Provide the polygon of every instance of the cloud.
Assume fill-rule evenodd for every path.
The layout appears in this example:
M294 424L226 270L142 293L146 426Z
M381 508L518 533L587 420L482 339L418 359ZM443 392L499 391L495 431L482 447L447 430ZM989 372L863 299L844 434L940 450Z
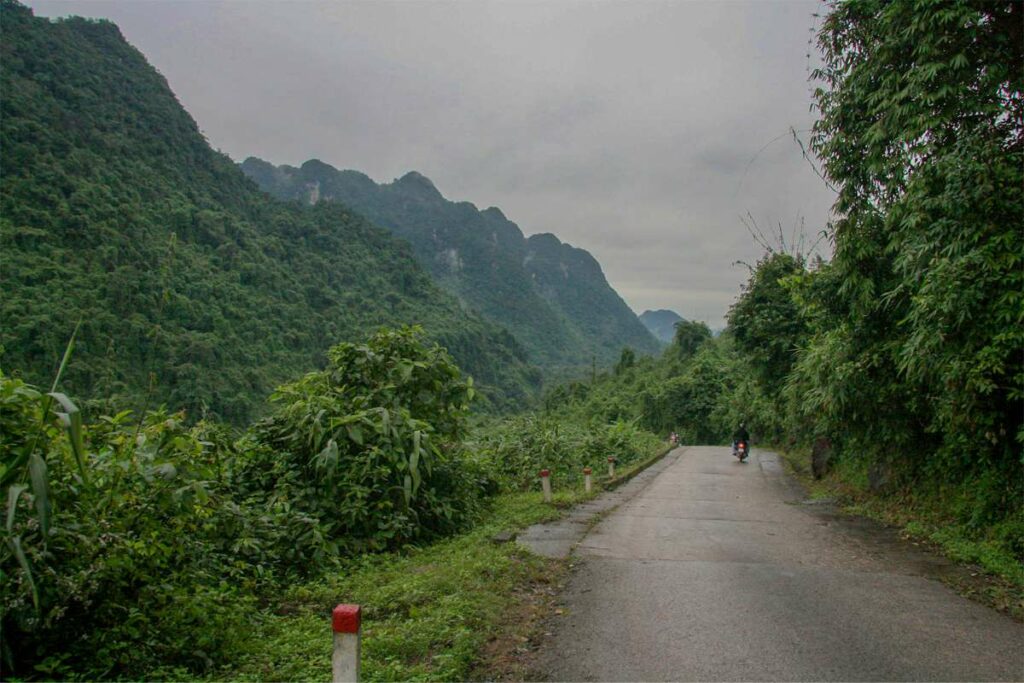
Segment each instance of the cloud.
M446 197L500 208L528 234L547 231L596 255L611 282L634 309L665 308L718 325L747 273L732 262L757 260L760 251L739 219L749 211L763 227L781 223L787 231L803 216L812 235L825 226L832 197L786 133L811 127L808 40L818 2L385 2L363 3L309 2L58 2L38 0L29 3L41 16L75 14L110 18L164 75L212 144L239 160L253 154L273 162L298 164L313 157L387 181L415 168L431 178Z

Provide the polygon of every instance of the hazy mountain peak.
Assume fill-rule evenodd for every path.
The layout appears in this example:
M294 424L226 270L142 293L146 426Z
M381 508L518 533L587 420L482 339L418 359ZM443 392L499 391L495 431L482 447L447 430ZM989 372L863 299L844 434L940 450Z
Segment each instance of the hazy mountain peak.
M675 333L675 325L680 322L684 322L684 319L674 311L666 309L660 309L658 310L645 310L639 317L640 320L654 336L665 343L669 343L673 340Z
M443 197L431 180L425 176L416 171L410 171L392 183L393 186L407 192L412 193L425 198L432 198L443 199Z

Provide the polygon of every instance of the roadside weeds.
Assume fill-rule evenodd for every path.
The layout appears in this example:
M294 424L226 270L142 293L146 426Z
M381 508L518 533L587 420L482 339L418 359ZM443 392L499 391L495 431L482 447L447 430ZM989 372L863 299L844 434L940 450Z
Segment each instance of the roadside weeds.
M208 674L207 680L271 680L320 681L330 679L331 635L329 613L335 604L345 602L363 605L363 681L520 680L527 675L530 659L544 633L545 621L556 614L558 595L573 561L540 558L513 542L513 534L533 524L552 521L568 514L576 504L591 500L610 485L599 481L590 495L581 489L556 491L551 505L544 504L540 492L511 493L497 496L485 516L466 533L403 552L361 556L341 564L323 577L285 589L278 599L250 618L250 642L231 664ZM663 457L671 449L663 448L656 455L626 469L610 483L617 486ZM155 672L155 678L188 678L181 672Z

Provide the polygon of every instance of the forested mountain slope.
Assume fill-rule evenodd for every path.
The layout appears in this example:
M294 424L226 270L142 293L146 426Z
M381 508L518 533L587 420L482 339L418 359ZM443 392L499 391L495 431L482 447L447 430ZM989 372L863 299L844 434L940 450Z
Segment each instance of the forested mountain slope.
M563 244L552 235L536 235L527 240L520 229L495 207L480 211L469 202L452 202L444 198L429 179L413 171L389 184L378 184L359 171L340 171L315 159L299 167L277 166L249 157L241 168L263 188L275 196L309 204L332 200L343 202L410 242L419 261L439 282L471 308L508 328L530 352L531 359L546 366L588 365L595 354L601 363L612 363L626 345L644 354L658 351L658 344L606 280L597 261L585 251Z
M28 381L47 386L73 329L81 321L77 345L63 383L67 392L82 397L107 397L138 407L148 402L239 422L248 419L277 383L320 366L327 347L385 324L422 323L497 402L515 402L534 391L539 379L511 334L466 312L418 266L406 245L335 202L306 207L267 198L227 157L212 150L159 73L122 36L114 23L73 18L54 22L34 17L29 9L8 0L2 3L0 131L4 165L0 193L0 289L0 340L4 372L22 373Z

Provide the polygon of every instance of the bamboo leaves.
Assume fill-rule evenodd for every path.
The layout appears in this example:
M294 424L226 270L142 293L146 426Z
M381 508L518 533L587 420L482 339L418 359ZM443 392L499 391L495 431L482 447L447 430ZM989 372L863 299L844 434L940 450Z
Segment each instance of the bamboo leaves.
M50 534L50 523L52 508L48 479L47 466L43 458L37 453L33 453L29 460L29 467L31 486L39 523L44 538Z
M81 413L75 404L63 393L52 391L46 395L58 401L64 412L56 413L69 435L70 445L83 480L88 480L84 461L85 460Z

